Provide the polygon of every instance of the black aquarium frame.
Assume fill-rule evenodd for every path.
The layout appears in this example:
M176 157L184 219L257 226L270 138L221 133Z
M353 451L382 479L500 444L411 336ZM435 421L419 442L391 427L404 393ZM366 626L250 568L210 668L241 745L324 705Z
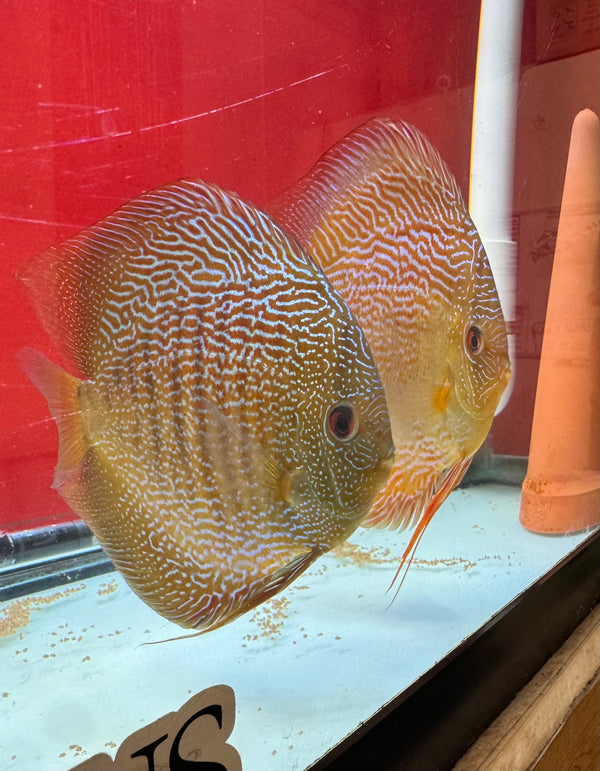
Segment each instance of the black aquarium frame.
M0 535L0 602L5 602L30 594L65 585L115 570L114 566L108 558L86 524L80 520L11 532Z
M379 771L449 771L493 720L507 707L517 693L558 649L600 601L600 531L596 530L552 569L489 620L486 624L322 758L309 767L308 771L356 771L375 768Z

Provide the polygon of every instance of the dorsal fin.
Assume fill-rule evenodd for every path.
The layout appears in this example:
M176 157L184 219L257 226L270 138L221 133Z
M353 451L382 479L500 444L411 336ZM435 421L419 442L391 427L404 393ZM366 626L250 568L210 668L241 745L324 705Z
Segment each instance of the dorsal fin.
M37 255L18 270L17 277L25 283L42 324L66 361L68 366L84 378L93 378L97 369L90 343L96 338L100 312L104 295L110 285L111 275L118 267L118 262L110 258L127 245L115 245L112 251L99 228L95 226L63 243L53 246Z
M269 217L234 194L199 180L183 179L150 191L125 204L112 214L73 237L40 253L20 269L18 276L27 286L43 325L68 363L83 378L94 379L115 339L136 312L132 304L145 302L155 294L163 257L185 270L199 253L208 266L210 255L206 242L209 229L217 230L221 221L233 222L230 229L235 234L240 231L241 249L255 240L260 244L282 241L283 235ZM291 243L286 252L289 260L308 264L308 257ZM260 257L249 253L242 256L249 262ZM241 259L233 249L238 263ZM239 270L236 262L232 270Z
M180 187L184 194L188 183L182 179L181 182L151 191L125 204L110 215L65 241L43 251L21 267L17 275L27 286L42 324L69 365L76 368L81 376L93 379L103 358L102 342L99 337L107 297L122 277L123 265L128 256L142 251L160 225L161 212L173 207L174 195Z
M368 122L345 137L325 153L306 176L282 194L269 208L276 220L281 221L289 232L304 243L306 233L314 231L322 217L355 191L363 189L375 175L385 174L412 179L424 178L429 180L462 208L466 208L457 182L437 151L419 130L407 123L383 118L377 118Z

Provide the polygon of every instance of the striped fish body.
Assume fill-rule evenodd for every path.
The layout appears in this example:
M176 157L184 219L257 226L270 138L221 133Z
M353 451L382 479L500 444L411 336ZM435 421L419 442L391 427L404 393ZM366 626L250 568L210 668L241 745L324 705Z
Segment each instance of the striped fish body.
M307 248L354 312L370 343L386 391L396 452L395 465L365 524L403 529L421 517L417 539L441 503L461 478L489 430L496 407L510 376L505 324L487 256L452 175L425 137L409 125L376 118L347 136L324 155L303 179L269 207L276 219Z
M198 181L184 180L147 193L72 239L41 254L22 271L42 321L77 378L30 349L20 355L24 369L45 396L59 429L59 459L53 483L68 504L84 519L135 592L156 611L182 626L208 630L227 622L282 589L320 555L348 536L362 522L391 468L393 448L384 393L367 342L346 305L302 249L284 235L269 218L234 195Z

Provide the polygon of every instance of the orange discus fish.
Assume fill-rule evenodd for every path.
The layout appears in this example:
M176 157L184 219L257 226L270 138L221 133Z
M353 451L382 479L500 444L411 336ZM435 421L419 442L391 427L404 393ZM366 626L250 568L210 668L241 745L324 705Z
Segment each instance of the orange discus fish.
M33 259L22 272L43 323L79 380L29 348L21 353L22 366L47 399L59 431L59 458L53 483L69 506L89 524L107 553L139 597L160 614L182 626L207 631L228 622L282 589L322 554L348 537L366 516L393 463L393 447L384 392L367 343L354 317L313 261L263 213L229 193L199 181L183 180L154 190L126 204L106 219Z
M432 516L466 471L473 455L488 434L497 404L510 376L506 328L487 256L452 174L425 137L410 125L376 118L348 135L323 156L306 176L270 207L274 216L313 256L353 311L368 339L385 388L396 451L394 468L364 524L368 526L404 528L419 520L395 577L414 550Z

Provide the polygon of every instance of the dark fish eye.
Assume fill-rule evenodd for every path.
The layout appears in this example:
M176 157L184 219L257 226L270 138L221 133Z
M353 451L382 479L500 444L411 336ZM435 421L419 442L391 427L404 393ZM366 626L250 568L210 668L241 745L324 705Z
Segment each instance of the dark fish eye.
M473 354L479 354L483 348L483 334L479 327L471 325L466 334L466 344L467 352Z
M358 428L358 424L353 407L346 403L336 405L330 412L327 421L330 434L336 439L340 441L349 441L356 435Z

